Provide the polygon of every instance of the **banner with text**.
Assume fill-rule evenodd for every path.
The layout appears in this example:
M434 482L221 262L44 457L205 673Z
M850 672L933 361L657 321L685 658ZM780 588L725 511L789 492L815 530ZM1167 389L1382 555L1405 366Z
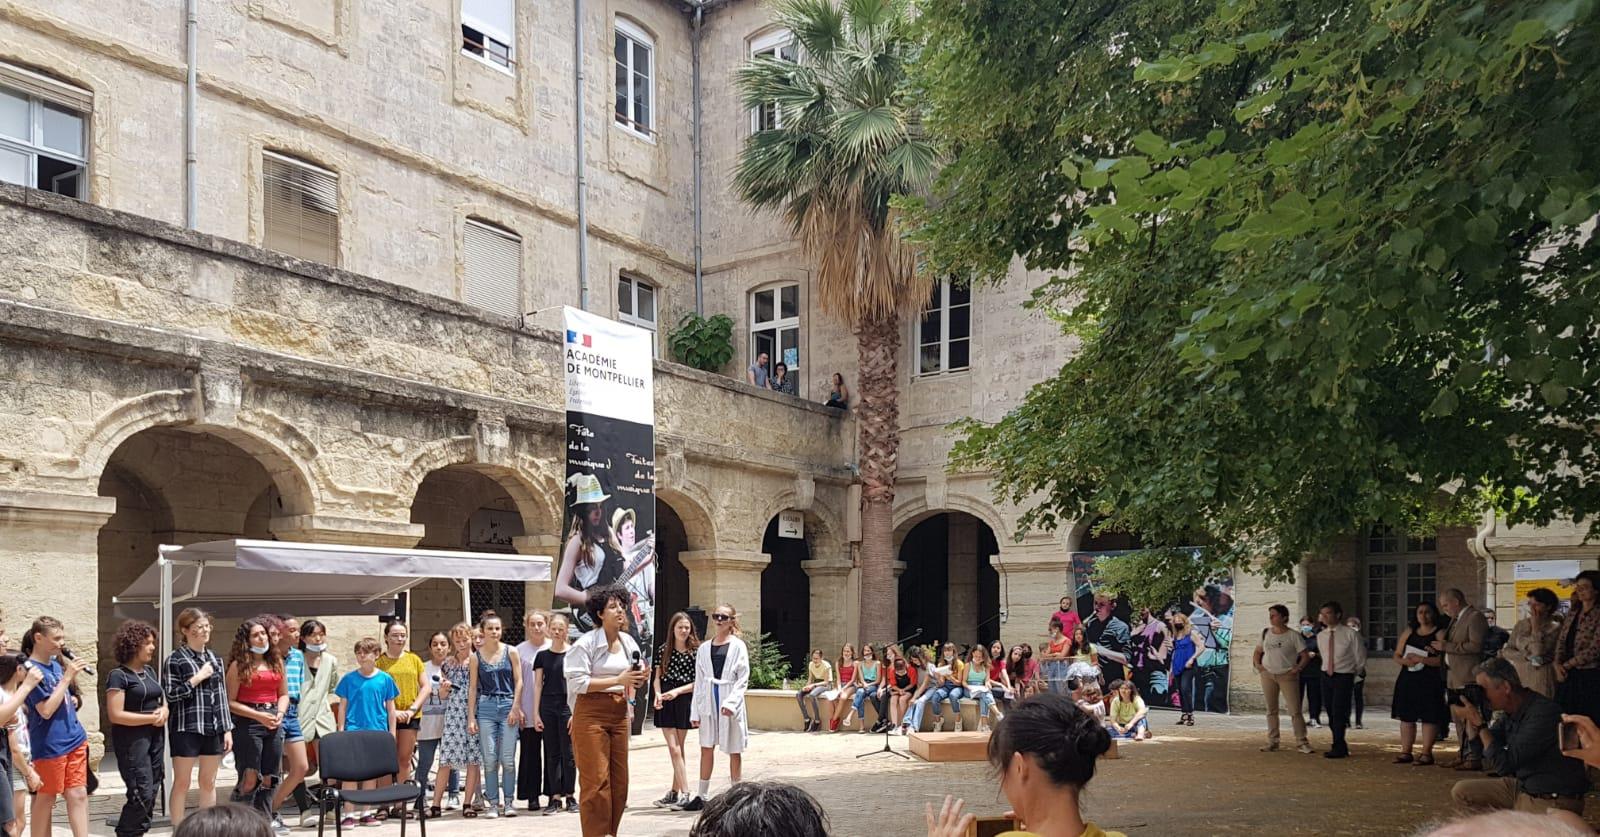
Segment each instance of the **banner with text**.
M651 652L656 578L653 425L653 342L648 331L569 307L564 309L564 353L566 408L566 508L560 564L554 589L554 607L571 615L578 633L596 626L583 607L589 588L620 583L630 591L629 627L647 657Z

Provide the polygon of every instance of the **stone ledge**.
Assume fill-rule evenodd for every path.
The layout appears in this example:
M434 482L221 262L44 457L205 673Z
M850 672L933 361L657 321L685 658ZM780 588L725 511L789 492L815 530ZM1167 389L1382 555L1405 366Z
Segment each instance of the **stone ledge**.
M82 516L108 518L116 512L116 500L111 497L63 494L56 493L0 489L0 511L11 512L41 512L64 516Z

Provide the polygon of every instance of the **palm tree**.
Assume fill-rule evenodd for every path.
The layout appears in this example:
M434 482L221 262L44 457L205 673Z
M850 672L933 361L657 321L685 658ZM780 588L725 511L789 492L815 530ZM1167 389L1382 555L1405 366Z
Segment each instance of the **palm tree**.
M925 194L937 172L937 155L921 128L905 73L915 48L908 0L774 0L775 20L789 31L799 49L796 62L770 57L751 60L736 78L746 107L770 109L773 127L753 133L743 147L735 182L742 198L754 207L780 210L812 261L821 308L854 330L858 351L860 477L862 482L861 630L864 641L890 641L897 627L897 596L891 528L899 442L897 369L903 317L917 312L928 300L929 282L919 274L916 255L903 234L894 196Z

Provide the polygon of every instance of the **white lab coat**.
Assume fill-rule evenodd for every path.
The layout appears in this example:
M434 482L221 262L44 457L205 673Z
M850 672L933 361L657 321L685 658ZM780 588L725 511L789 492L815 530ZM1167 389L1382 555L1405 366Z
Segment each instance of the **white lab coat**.
M692 716L699 722L700 744L702 748L720 747L726 754L742 753L748 739L747 717L745 701L750 671L747 647L738 637L730 637L722 678L714 678L711 656L712 640L707 640L699 646L696 658L696 678ZM721 714L723 707L732 710L732 718ZM720 694L720 704L713 697L714 688Z

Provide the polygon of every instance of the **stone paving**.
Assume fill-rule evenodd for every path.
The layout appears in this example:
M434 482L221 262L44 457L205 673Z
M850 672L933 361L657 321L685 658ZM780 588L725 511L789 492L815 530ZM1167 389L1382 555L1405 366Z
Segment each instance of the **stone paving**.
M1104 761L1084 800L1086 814L1101 825L1135 835L1400 835L1450 811L1449 787L1460 774L1439 768L1393 765L1398 729L1389 719L1371 719L1372 729L1351 732L1353 758L1337 762L1288 750L1262 754L1264 720L1258 716L1200 717L1195 727L1175 727L1175 714L1155 713L1156 740L1123 744L1120 759ZM994 816L1006 808L984 764L933 764L881 755L856 760L855 755L881 748L883 736L755 732L746 759L746 779L796 782L818 798L830 815L833 833L842 837L907 837L924 834L922 808L951 792L966 798L970 810ZM659 733L648 728L633 743L631 806L621 830L628 837L683 837L692 825L692 815L653 809L648 802L664 795L671 779L666 750ZM464 820L455 812L429 823L429 833L438 837L532 834L579 835L577 815L522 816L507 820ZM103 819L121 804L113 772L94 802L93 834L112 834ZM400 831L397 823L353 830L358 836L393 837ZM727 785L726 760L719 756L713 794ZM1330 739L1326 730L1312 730L1312 742L1320 751ZM889 739L895 750L907 750L906 738ZM1600 803L1590 803L1590 821L1600 818ZM296 828L297 837L315 832ZM418 834L413 821L406 833Z

